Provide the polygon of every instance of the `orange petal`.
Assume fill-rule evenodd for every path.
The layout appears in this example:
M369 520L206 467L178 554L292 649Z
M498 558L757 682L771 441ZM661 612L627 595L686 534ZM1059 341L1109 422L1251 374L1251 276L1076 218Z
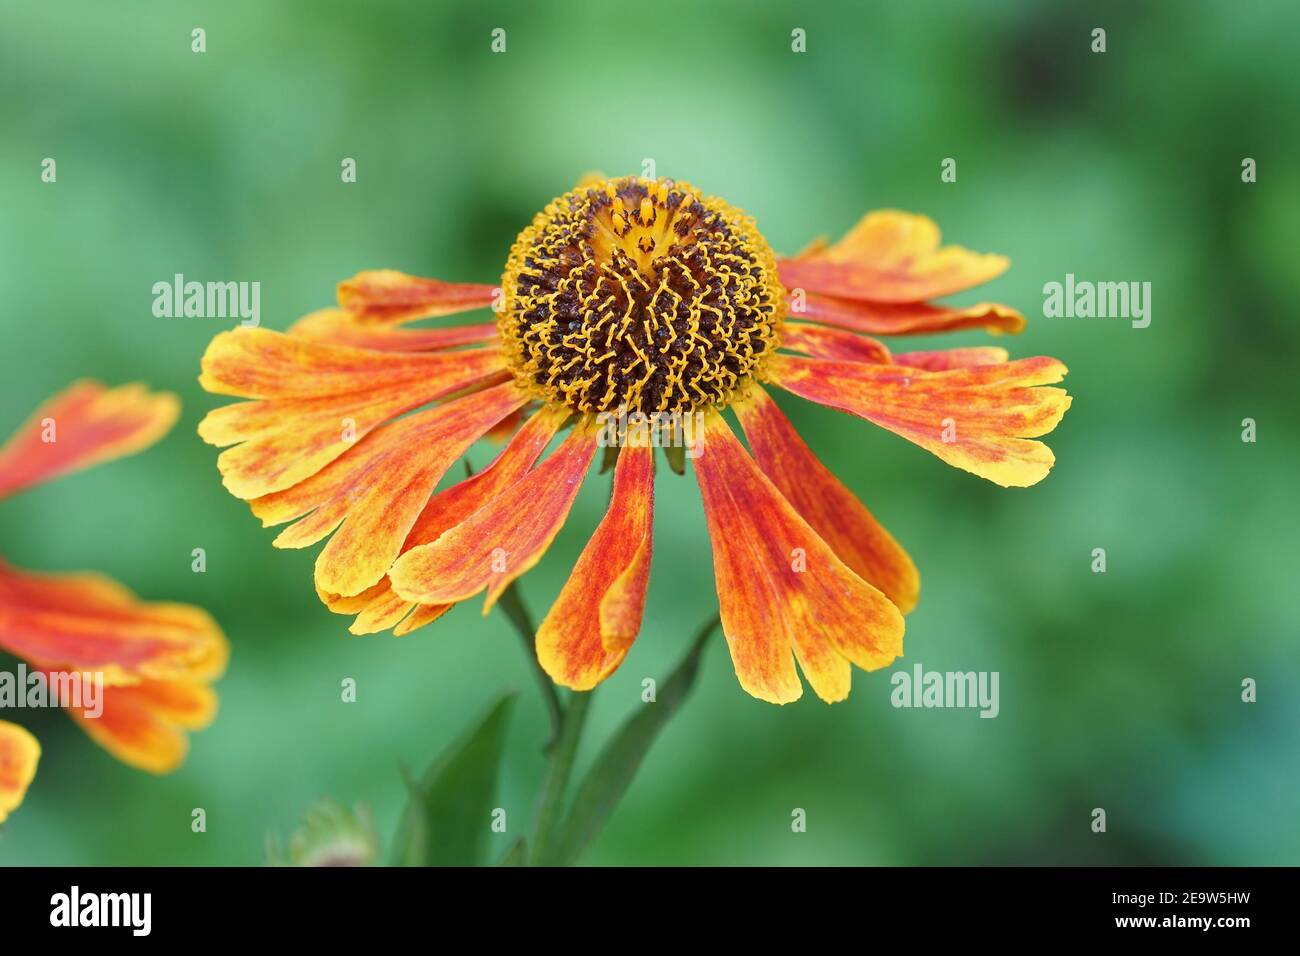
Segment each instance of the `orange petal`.
M788 321L784 324L781 342L782 348L803 352L817 357L842 359L853 361L888 364L891 360L888 348L877 340L845 330Z
M452 604L422 604L417 606L413 612L393 628L394 636L399 637L405 636L417 629L432 623L452 608Z
M432 543L411 549L396 562L389 575L395 590L402 598L423 604L446 604L462 601L487 588L485 614L506 587L538 562L564 523L596 450L595 428L589 421L580 423L552 455L473 514Z
M865 580L880 590L905 614L916 606L920 585L918 571L907 553L845 485L830 472L801 439L791 422L764 391L755 384L746 398L734 406L755 459L765 474L805 521L816 531L842 561Z
M118 759L132 767L156 774L171 772L182 763L188 750L187 730L199 730L209 725L216 715L217 697L213 689L199 682L146 680L134 685L104 688L103 710L98 716L91 717L81 708L65 708L79 726L98 744Z
M35 773L41 750L36 738L23 728L5 721L0 721L0 824L21 804Z
M341 306L364 321L398 322L445 315L491 306L495 290L493 286L467 283L450 283L439 280L415 277L393 270L373 270L360 273L338 285L338 299Z
M933 371L945 371L960 368L967 368L984 365L994 365L1008 362L1009 356L1007 350L999 347L967 347L933 351L919 351L894 354L893 363Z
M240 328L217 335L209 345L201 363L200 385L212 393L249 398L303 398L366 392L380 386L391 387L401 382L414 384L427 380L453 378L471 368L485 373L491 367L504 368L504 363L495 347L458 352L387 352L325 343L260 328Z
M191 605L141 602L126 588L103 576L93 573L49 575L22 572L0 561L0 647L33 663L70 670L103 672L109 683L131 682L142 677L161 679L184 677L213 679L224 670L229 646L217 625L205 611Z
M788 703L803 694L791 655L792 649L815 692L829 703L846 697L850 686L850 663L870 671L888 664L901 653L904 625L901 613L885 596L853 572L816 533L753 462L721 417L713 410L706 412L704 452L695 461L711 543L723 627L740 684L750 695L775 703Z
M1000 255L976 253L958 246L939 247L940 235L937 225L927 217L891 210L868 213L839 241L823 249L810 251L797 258L778 262L782 282L789 288L800 287L810 292L881 302L911 303L951 294L991 280L1006 270L1010 261Z
M803 311L796 314L798 318L871 334L884 335L912 335L982 328L994 333L1019 333L1026 324L1023 316L1015 310L1002 305L983 303L967 307L947 307L918 302L897 304L853 301L810 293L806 294Z
M179 400L171 393L151 393L140 383L110 389L91 380L78 381L43 404L0 450L0 497L79 469L138 451L155 443L173 426L179 414Z
M286 489L316 473L344 453L381 423L450 393L499 381L508 376L498 351L482 349L471 351L397 355L357 350L361 355L400 359L420 358L429 362L423 376L409 377L404 371L393 380L377 369L373 379L353 382L347 390L328 395L277 398L236 404L213 410L199 426L199 435L213 445L241 444L219 455L218 466L227 489L237 497L248 500Z
M279 547L305 547L338 529L315 563L318 589L337 595L355 595L379 581L399 554L401 546L433 490L451 465L495 423L528 400L513 383L506 383L394 421L364 438L350 451L298 485L254 501L253 511L267 523L316 509L280 534L275 543Z
M528 416L530 412L530 407L526 406L515 411L499 422L484 436L486 440L498 445L502 445L508 442Z
M383 323L361 321L344 309L330 308L311 313L301 319L287 330L289 335L347 346L388 351L428 351L489 342L497 338L496 323L488 323L437 328L406 329Z
M618 457L608 510L576 563L566 583L536 634L538 661L555 682L579 691L589 690L619 667L641 626L652 553L652 532L654 461L651 446L623 446Z
M769 373L776 383L803 398L861 416L923 447L950 464L1007 487L1025 487L1044 479L1055 460L1048 446L1030 439L1049 433L1061 419L1071 402L1064 389L1032 387L1061 381L1067 370L1060 361L1046 357L1029 358L1003 364L934 372L900 366L885 366L778 355L769 363Z
M486 469L436 494L428 501L402 545L402 553L435 540L446 530L460 523L505 489L520 479L534 463L569 416L565 409L544 408L532 416ZM386 578L372 588L353 598L323 595L328 607L337 613L358 614L349 630L355 634L375 633L405 623L395 634L400 636L434 620L451 606L446 604L424 606L430 609L403 622L406 615L419 606L394 594L390 581Z

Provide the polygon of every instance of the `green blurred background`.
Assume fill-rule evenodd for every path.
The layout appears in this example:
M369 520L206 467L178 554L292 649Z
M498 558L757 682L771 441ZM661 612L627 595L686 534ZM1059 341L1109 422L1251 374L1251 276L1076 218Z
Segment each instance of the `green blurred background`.
M891 708L889 672L856 673L848 702L767 706L740 691L720 635L712 642L696 692L652 752L629 796L586 859L598 864L1296 863L1300 858L1297 671L1296 369L1300 185L1295 3L819 3L672 1L619 8L598 3L97 3L5 4L0 15L1 433L74 378L145 382L183 396L183 422L156 448L0 503L0 552L29 570L101 569L148 598L195 602L214 612L234 644L218 717L177 774L155 779L112 761L59 713L17 713L46 751L25 804L0 831L2 864L259 864L267 832L287 833L319 795L369 803L387 837L403 803L399 766L421 768L510 684L521 687L499 798L516 833L526 823L541 772L542 711L514 633L471 603L409 638L351 637L312 593L313 552L285 552L222 484L194 426L220 400L197 388L198 357L224 320L153 318L151 285L171 277L261 282L263 325L275 329L332 300L334 283L366 267L493 283L516 231L588 169L638 173L643 159L751 212L778 252L845 229L869 208L898 207L934 216L950 241L1011 256L1006 276L955 301L1005 301L1031 318L1012 354L1062 357L1075 405L1050 440L1059 462L1049 479L1030 490L1004 490L949 467L894 435L828 410L782 399L812 446L911 550L924 584L898 667L1001 672L1001 716ZM640 680L666 674L715 605L708 543L694 480L661 473L648 619L628 661L596 694L589 746L639 705ZM1066 276L1153 283L1153 323L1042 317L1042 285ZM605 480L589 480L567 528L522 589L540 617L603 509ZM979 332L911 344L915 348L980 343ZM1242 157L1258 160L1258 184L1240 182ZM340 183L341 158L357 159L358 183ZM1259 681L1259 703L1240 702L1242 678ZM359 681L358 703L339 701L343 677ZM958 182L940 183L942 158L958 159ZM208 833L190 832L191 808L207 809ZM1090 832L1091 808L1107 809L1108 833ZM1094 26L1108 29L1107 53L1089 52ZM40 182L42 158L57 159L58 184ZM492 28L507 29L507 53L488 51ZM1108 573L1090 573L1094 547L1107 548ZM207 53L190 52L191 28L207 30ZM807 30L807 54L790 52L792 28ZM207 573L190 572L192 548L207 549ZM1241 442L1242 418L1258 421L1258 443ZM807 833L790 832L794 807L807 810Z

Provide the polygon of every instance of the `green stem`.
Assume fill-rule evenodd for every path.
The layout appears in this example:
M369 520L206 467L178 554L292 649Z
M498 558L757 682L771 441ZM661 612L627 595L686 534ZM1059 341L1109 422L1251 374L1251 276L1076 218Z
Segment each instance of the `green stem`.
M516 587L517 582L512 582L500 596L498 604L521 638L528 659L537 681L547 713L550 726L550 736L545 746L547 752L554 746L560 734L563 718L560 702L555 686L538 661L535 646L535 630L530 616Z
M566 793L593 692L570 694L568 706L563 711L559 734L551 751L541 792L534 831L528 847L530 865L548 864L550 846L563 813Z

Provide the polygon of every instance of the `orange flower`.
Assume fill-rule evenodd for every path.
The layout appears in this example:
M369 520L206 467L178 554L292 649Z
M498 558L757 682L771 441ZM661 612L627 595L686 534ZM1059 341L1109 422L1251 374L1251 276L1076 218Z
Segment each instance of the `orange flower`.
M1052 430L1068 407L1061 363L1045 357L1010 361L1003 349L980 347L893 355L874 335L974 329L1016 333L1025 320L1004 305L949 308L927 301L989 280L1007 268L1007 259L939 245L939 231L929 219L897 212L871 213L833 246L821 242L793 259L776 259L751 219L726 203L674 181L590 177L540 211L509 252L500 288L416 278L392 270L364 272L338 286L339 307L310 314L284 334L257 328L223 333L207 348L200 381L212 392L252 399L213 411L199 427L205 441L228 448L217 461L225 483L267 526L293 521L274 541L280 547L303 547L330 538L316 562L316 590L333 611L356 616L352 632L405 634L436 619L454 604L486 591L485 612L509 584L539 561L564 522L597 449L612 434L619 446L609 507L536 635L539 662L558 684L588 690L620 666L641 625L651 556L655 445L690 438L711 538L723 628L741 685L754 696L784 704L803 693L795 662L821 698L834 702L848 695L852 664L871 671L900 655L904 614L916 604L920 581L911 559L858 499L818 461L765 390L769 384L877 423L960 468L1005 486L1029 486L1047 475L1053 455L1037 438ZM478 438L511 430L523 423L487 470L434 493L449 468ZM496 323L421 328L409 322L494 307ZM719 413L733 408L749 443L748 452Z
M43 575L21 571L0 560L0 650L19 657L48 678L62 674L103 675L103 700L62 701L72 717L91 737L126 764L156 773L169 772L182 762L188 745L184 730L206 727L216 712L216 696L210 685L224 669L229 649L220 629L204 611L188 605L140 602L128 589L98 574ZM140 384L108 389L97 383L82 380L49 400L0 450L0 498L81 468L143 449L160 439L174 424L180 407L173 394L151 394ZM27 730L0 720L0 820L18 806L35 772L41 748Z

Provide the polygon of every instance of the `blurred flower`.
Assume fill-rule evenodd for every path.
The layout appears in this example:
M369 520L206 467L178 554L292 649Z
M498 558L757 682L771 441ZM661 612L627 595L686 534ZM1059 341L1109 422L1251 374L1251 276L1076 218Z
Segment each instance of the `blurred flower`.
M536 216L509 253L501 288L411 277L394 271L364 272L339 285L339 307L308 314L286 333L244 328L216 336L203 357L201 383L212 392L254 400L214 410L199 427L205 441L229 448L217 460L225 485L268 526L298 519L275 539L277 547L306 547L332 535L316 562L315 587L331 610L356 616L353 633L410 632L485 589L487 610L513 580L537 563L563 524L613 414L654 416L655 442L674 440L697 420L695 467L704 502L725 635L741 686L760 699L786 703L802 695L795 659L818 695L831 702L848 695L852 663L870 671L901 654L903 615L916 604L920 581L911 559L852 493L819 462L762 386L767 383L877 423L954 465L1004 486L1026 486L1043 479L1054 461L1048 447L1033 439L1052 431L1070 403L1063 389L1038 387L1062 380L1066 367L1050 357L1010 361L1002 348L895 353L870 336L970 329L1019 332L1024 317L1001 305L948 308L927 301L987 281L1007 268L1006 258L941 245L931 220L898 212L870 213L836 244L819 243L794 258L777 260L751 219L728 204L674 181L589 177ZM580 691L591 688L620 665L640 627L651 555L654 469L650 442L621 440L608 510L536 636L539 661L555 681ZM519 419L523 424L488 469L434 495L435 485L474 441ZM494 323L408 328L407 323L491 306L499 312ZM733 408L751 445L748 453L719 413ZM547 445L571 422L567 437L539 464Z
M370 812L365 805L358 805L351 811L331 799L323 798L304 814L304 825L290 837L287 855L283 850L277 836L267 840L267 864L274 866L322 867L368 866L376 863L380 850L379 841Z
M228 643L211 617L199 608L180 604L142 602L118 583L94 573L51 575L24 572L0 560L0 648L47 674L64 672L103 675L102 712L97 717L89 707L64 706L72 717L94 740L126 764L155 773L172 771L183 761L187 748L186 732L210 724L218 702L210 685L223 671L228 655ZM174 424L180 407L174 395L151 393L138 384L109 389L97 383L82 380L49 400L0 450L0 497L106 460L136 452L158 441ZM34 774L41 748L27 731L0 720L0 821L19 804Z

